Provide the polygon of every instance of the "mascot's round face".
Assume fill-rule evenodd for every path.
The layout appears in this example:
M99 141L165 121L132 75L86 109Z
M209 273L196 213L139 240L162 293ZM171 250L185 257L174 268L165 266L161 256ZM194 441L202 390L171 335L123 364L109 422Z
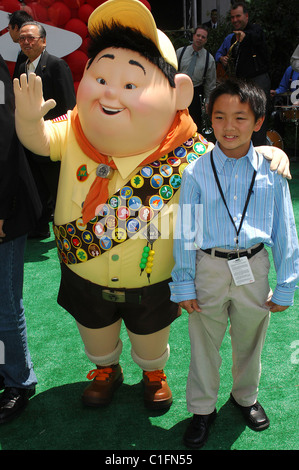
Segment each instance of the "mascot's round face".
M158 68L138 53L127 49L107 48L97 55L90 67L86 69L78 88L77 97L77 104L80 121L84 134L90 143L101 153L111 156L125 156L136 155L152 149L159 145L169 130L176 114L176 89L171 87L168 80Z

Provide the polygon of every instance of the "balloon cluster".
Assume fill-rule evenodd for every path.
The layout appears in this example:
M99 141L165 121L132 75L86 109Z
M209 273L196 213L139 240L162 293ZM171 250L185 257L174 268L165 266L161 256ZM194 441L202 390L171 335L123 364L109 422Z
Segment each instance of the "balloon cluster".
M20 9L25 9L36 21L70 31L79 35L82 39L82 44L78 49L67 56L63 58L68 64L71 69L76 89L81 78L88 58L87 54L88 44L88 31L87 27L88 19L93 10L103 3L108 0L65 0L61 1L51 0L0 0L0 10L11 13ZM150 9L150 3L146 0L139 0L146 6Z

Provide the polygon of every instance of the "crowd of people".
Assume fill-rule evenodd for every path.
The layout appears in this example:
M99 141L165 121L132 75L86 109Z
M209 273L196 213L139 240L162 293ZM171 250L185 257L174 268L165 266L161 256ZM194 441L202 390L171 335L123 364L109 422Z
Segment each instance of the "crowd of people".
M298 73L291 65L287 68L279 86L276 90L271 90L271 81L269 73L269 59L264 31L258 24L251 23L247 6L244 2L233 2L230 11L230 16L233 32L226 36L213 57L205 48L210 30L217 27L217 10L213 9L211 13L211 20L197 27L193 35L192 45L178 49L177 53L179 61L179 70L190 75L194 85L194 98L189 110L199 129L203 129L201 116L205 109L204 104L208 102L210 94L217 84L223 77L228 78L235 77L251 81L263 89L267 98L267 106L266 117L260 131L254 134L253 141L255 145L267 144L267 133L269 122L269 115L275 101L270 101L274 96L289 93L298 88Z
M279 153L272 167L268 160L274 157L268 149L256 146L266 144L267 96L271 94L264 35L260 27L249 23L247 10L241 2L231 6L231 20L235 31L226 37L215 58L204 48L210 28L216 25L215 11L210 25L200 25L194 33L192 44L175 51L169 39L157 30L147 9L133 0L122 0L130 9L122 11L115 0L111 0L96 9L89 23L91 37L90 60L75 96L70 70L64 61L46 53L46 34L42 26L29 18L10 14L9 29L12 39L20 44L21 49L14 75L14 98L11 78L4 61L0 58L0 80L5 84L6 102L0 106L1 141L0 170L0 339L5 345L5 361L0 366L0 424L6 423L20 414L34 394L37 382L27 344L26 323L22 298L24 256L27 234L40 237L49 236L49 222L56 201L54 232L61 259L62 278L58 301L75 319L88 357L97 367L87 377L94 381L83 391L82 400L87 407L108 404L124 379L119 360L121 353L120 324L124 321L131 341L133 361L143 370L144 402L149 409L168 409L173 401L164 371L169 355L168 339L171 323L180 316L182 307L190 314L191 361L187 389L187 407L194 416L183 437L186 447L199 448L206 442L210 426L215 417L219 378L219 349L230 315L232 343L235 359L231 400L241 411L248 425L258 432L269 427L269 419L257 399L261 365L261 354L271 312L283 311L292 305L299 276L298 238L286 179L275 171L283 159L288 176L288 160ZM190 227L177 225L182 232L172 248L172 234L165 240L147 230L143 239L121 241L106 237L108 245L96 240L91 251L88 239L84 240L85 226L95 233L95 215L106 215L104 201L128 199L123 211L150 198L148 192L170 209L179 194L181 211L186 204L192 208ZM217 141L213 151L200 133L201 111L209 114ZM195 206L203 203L207 217L197 234L204 234L200 244L189 232L197 223ZM269 260L264 245L272 248L278 280L273 296L268 283ZM216 61L233 68L235 77L216 86ZM53 162L61 159L64 165L60 172L60 190L57 197L58 169ZM111 128L110 116L122 116L118 127ZM123 113L125 107L114 106L117 94L131 113ZM139 192L139 184L151 176L151 183ZM55 168L49 180L50 170L39 168L47 163ZM134 26L142 13L144 21L137 31ZM203 156L190 163L187 157L194 157L194 151ZM185 250L185 241L201 248ZM108 78L114 82L114 94L107 87ZM159 210L147 201L149 214ZM154 254L158 260L156 272L152 270ZM116 267L121 258L124 267L118 271ZM210 280L218 277L217 290ZM130 92L139 88L144 92L136 95ZM112 257L98 256L111 250ZM169 177L169 184L156 183ZM143 246L141 263L138 249ZM46 225L38 229L41 219ZM155 217L164 217L160 210ZM260 183L251 191L256 180Z

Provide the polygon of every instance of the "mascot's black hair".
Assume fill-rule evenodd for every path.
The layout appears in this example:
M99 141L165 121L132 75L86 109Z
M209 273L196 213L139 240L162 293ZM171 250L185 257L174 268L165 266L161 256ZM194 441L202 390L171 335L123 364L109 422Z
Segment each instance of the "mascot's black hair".
M89 59L88 67L90 66L96 56L103 50L110 47L120 48L132 50L139 53L160 69L167 78L172 88L175 88L174 76L177 72L175 68L164 60L155 44L149 39L142 35L140 31L122 25L116 22L112 22L111 27L104 23L99 26L95 34L91 35L88 51Z

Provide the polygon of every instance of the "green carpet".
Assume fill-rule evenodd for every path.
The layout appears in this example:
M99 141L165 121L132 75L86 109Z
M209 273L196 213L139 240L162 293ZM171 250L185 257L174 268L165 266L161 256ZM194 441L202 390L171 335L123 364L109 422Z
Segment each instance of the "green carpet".
M186 409L185 390L189 361L188 317L186 312L173 323L170 340L171 354L166 371L174 397L174 403L166 413L150 412L143 407L141 372L130 357L130 345L125 329L122 330L123 352L120 362L124 370L125 382L115 395L111 406L101 409L87 409L81 406L80 395L86 385L86 374L93 366L85 356L82 343L72 317L57 305L56 300L60 274L53 233L51 238L43 241L28 241L25 262L24 302L26 310L29 346L38 379L37 392L24 412L18 419L0 427L0 450L92 450L113 451L153 451L157 455L167 450L191 454L182 443L182 436L191 416ZM246 427L239 413L228 400L231 387L231 349L228 331L222 346L221 383L217 405L218 416L211 429L209 440L203 450L298 450L298 366L299 358L298 303L299 295L297 291L294 306L282 313L272 314L271 321L263 354L263 365L259 397L270 419L271 425L267 430L257 433ZM290 183L297 226L299 232L299 163L292 163L293 179ZM275 274L272 268L270 278L272 288L275 284Z

